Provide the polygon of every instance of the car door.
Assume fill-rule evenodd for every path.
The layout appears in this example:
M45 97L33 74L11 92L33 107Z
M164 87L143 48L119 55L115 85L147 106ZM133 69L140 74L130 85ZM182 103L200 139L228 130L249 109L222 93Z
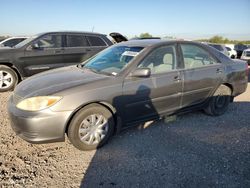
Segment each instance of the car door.
M109 46L109 44L102 38L105 36L101 35L100 36L96 35L86 35L86 37L90 44L91 48L91 56L92 56L103 50Z
M40 37L36 40L32 42L32 44L28 46L24 52L24 57L20 58L23 63L25 76L27 77L40 72L54 68L60 67L63 65L62 62L63 55L62 42L62 35L58 34L47 34Z
M182 76L177 68L178 63L178 59L176 53L176 45L167 45L155 49L141 62L139 64L137 68L150 68L151 72L150 77L146 78L135 78L128 76L125 78L123 86L124 105L123 112L125 121L129 124L131 122L149 119L153 117L159 117L160 114L171 112L179 109L180 105L181 94L182 88Z
M96 36L86 36L85 34L77 33L75 34L66 34L65 42L64 55L63 57L64 59L65 66L74 65L83 62L96 54L100 51L104 49L108 46L102 39ZM94 44L96 38L97 42L95 43Z
M184 68L183 70L184 80L182 101L181 106L184 107L197 104L202 102L206 100L212 93L221 81L223 76L224 69L223 65L210 54L206 49L201 46L195 44L191 44L185 43L187 44L179 44L182 52Z

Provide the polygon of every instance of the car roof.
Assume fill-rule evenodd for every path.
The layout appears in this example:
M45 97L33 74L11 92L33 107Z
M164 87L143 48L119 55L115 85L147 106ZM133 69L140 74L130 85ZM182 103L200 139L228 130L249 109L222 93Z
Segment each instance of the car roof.
M243 50L249 52L250 50L250 48Z
M143 47L147 47L157 45L165 44L169 44L179 42L191 43L196 44L200 44L202 43L192 41L184 40L174 40L152 39L145 39L141 40L131 40L124 42L122 42L115 45L119 46L123 46L124 45L132 47L138 46Z
M6 39L13 39L26 38L30 38L26 36L12 36L14 37L10 37Z
M37 34L36 36L40 36L46 34L82 34L97 35L106 35L104 34L93 32L78 31L52 31L50 32L45 32Z
M141 40L131 40L124 42L122 42L115 45L121 46L125 45L128 46L132 46L130 47L137 46L145 47L152 46L158 44L165 43L169 43L170 41L158 39L145 39Z

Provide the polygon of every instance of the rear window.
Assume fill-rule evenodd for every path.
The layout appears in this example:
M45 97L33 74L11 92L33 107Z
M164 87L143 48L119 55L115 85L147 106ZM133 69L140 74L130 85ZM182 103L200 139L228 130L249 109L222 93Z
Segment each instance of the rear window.
M4 43L5 47L6 46L12 47L16 45L26 39L24 38L19 38L17 39L12 39L5 42Z
M84 47L89 46L89 44L85 36L81 35L67 35L66 38L67 43L67 47Z
M245 53L246 57L250 57L250 51L246 51Z
M107 44L102 40L104 39L99 38L101 37L93 36L87 36L88 39L92 47L93 46L107 46Z
M224 51L223 50L222 46L218 45L215 45L211 44L209 45L215 48L220 51Z

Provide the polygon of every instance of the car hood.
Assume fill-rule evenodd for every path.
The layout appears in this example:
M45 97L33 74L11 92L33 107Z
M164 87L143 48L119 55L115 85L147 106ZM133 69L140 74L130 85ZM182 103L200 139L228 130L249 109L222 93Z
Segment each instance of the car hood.
M6 53L7 52L12 52L16 51L15 48L8 47L4 46L5 47L1 46L0 47L0 54L2 52Z
M87 69L79 68L76 66L71 66L69 67L65 67L52 70L41 73L31 77L21 82L16 88L14 92L14 94L18 96L19 97L24 98L36 96L44 96L53 94L61 91L67 89L81 85L90 83L99 80L108 79L109 77L108 76L94 73Z
M1 43L0 45L0 49L11 49L11 47L2 45Z

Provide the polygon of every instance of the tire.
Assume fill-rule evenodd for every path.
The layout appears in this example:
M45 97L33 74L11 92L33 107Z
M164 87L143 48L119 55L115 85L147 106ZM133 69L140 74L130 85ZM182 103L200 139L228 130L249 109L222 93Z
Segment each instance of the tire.
M207 114L213 116L217 116L221 115L225 113L231 100L232 96L231 97L232 92L230 88L224 85L221 85L215 92L211 99L210 98L208 106L204 109Z
M113 134L114 130L114 125L115 127L114 120L112 114L109 110L102 106L97 104L93 104L85 107L76 113L71 121L67 131L68 137L70 141L74 146L80 150L92 150L100 147L104 145L109 139Z
M0 92L2 92L9 91L14 89L18 82L18 77L15 71L9 67L4 65L0 65Z

